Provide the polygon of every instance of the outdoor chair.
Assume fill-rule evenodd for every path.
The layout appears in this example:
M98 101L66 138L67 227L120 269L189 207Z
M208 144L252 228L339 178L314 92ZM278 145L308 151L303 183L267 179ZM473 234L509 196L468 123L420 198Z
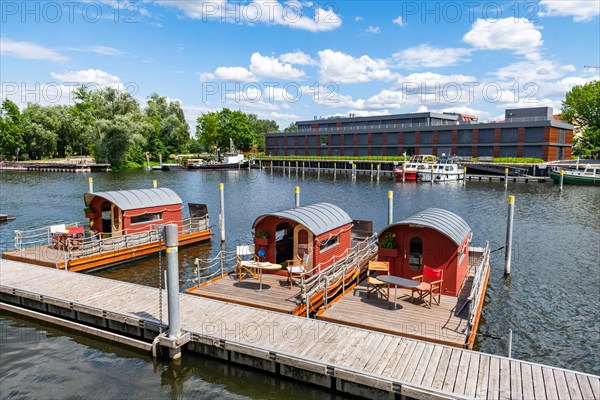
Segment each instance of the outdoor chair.
M381 275L389 275L389 263L386 261L370 261L368 265L367 278L367 288L366 297L368 298L370 293L379 293L387 300L389 300L389 286L388 284L377 279L376 276Z
M423 274L412 278L412 279L421 283L417 287L412 289L411 298L414 304L414 294L417 293L418 295L417 299L425 301L431 309L432 301L439 305L440 305L441 297L441 289L443 281L443 270L434 268L424 265L423 268ZM437 292L437 300L433 297ZM429 302L425 299L429 296Z
M290 260L286 260L287 264L286 268L288 273L288 279L289 287L291 290L294 277L298 278L302 278L306 274L308 270L308 253L304 253L302 259L297 258Z
M64 237L67 232L65 224L61 224L59 225L51 225L49 228L51 236L51 248L55 248L61 250L64 245Z
M68 232L69 240L68 239L69 250L77 249L84 239L85 233L85 226L79 226L75 227L67 227Z
M259 273L256 268L246 265L245 266L245 262L251 261L258 262L258 256L255 255L255 245L243 245L239 246L236 246L236 273L238 278L240 282L244 277L249 276L258 279Z

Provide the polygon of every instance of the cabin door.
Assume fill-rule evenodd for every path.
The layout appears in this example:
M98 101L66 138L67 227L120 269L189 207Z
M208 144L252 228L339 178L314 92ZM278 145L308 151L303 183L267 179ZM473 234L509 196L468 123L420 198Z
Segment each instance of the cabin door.
M122 235L122 210L115 205L111 203L111 234L113 237Z
M313 256L313 236L312 232L302 225L297 225L294 229L294 252L295 256L301 260L306 261L306 267L310 275L311 273Z
M403 267L402 269L403 277L410 278L422 274L423 266L423 239L415 232L410 232L405 236L403 250Z

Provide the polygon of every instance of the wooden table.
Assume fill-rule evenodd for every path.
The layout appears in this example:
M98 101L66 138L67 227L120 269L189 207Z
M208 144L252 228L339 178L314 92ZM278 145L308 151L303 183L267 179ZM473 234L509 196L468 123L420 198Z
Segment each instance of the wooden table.
M407 288L415 288L419 286L420 282L396 276L390 275L379 275L375 278L382 282L394 285L394 309L398 308L397 307L397 287L399 286Z
M241 264L247 267L256 268L259 272L259 291L262 291L262 270L277 270L282 269L282 265L268 262L245 261L244 260Z

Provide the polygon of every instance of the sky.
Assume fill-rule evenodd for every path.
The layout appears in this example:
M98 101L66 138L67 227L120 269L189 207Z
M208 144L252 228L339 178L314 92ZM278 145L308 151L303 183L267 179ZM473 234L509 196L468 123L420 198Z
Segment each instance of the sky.
M282 130L294 121L334 116L363 116L427 111L467 113L485 121L501 119L506 108L550 106L559 114L565 94L574 86L600 79L600 1L590 0L472 1L284 1L280 0L248 1L168 0L114 1L4 1L0 2L1 97L13 100L22 108L29 102L47 104L69 104L76 85L83 84L91 88L113 87L131 93L144 105L148 96L154 92L180 102L193 133L197 116L226 107L275 120Z

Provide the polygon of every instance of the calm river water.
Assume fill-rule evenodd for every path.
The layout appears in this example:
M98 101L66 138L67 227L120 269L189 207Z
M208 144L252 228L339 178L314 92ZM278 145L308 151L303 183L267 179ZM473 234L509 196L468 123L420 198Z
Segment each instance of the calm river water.
M516 195L512 274L508 279L503 276L504 251L493 252L492 269L479 333L505 337L513 328L513 357L600 375L600 303L598 299L600 284L600 190L596 187L566 187L561 195L554 184L510 183L507 193L501 183L482 182L427 184L400 184L385 176L379 183L367 176L361 176L354 182L347 176L324 175L259 171L193 172L189 171L149 172L139 171L93 174L95 191L147 188L157 178L159 186L174 189L185 202L207 203L212 224L217 225L219 209L219 181L225 184L227 248L232 250L236 244L251 242L251 226L256 217L265 213L293 207L295 186L301 186L301 204L326 201L336 204L348 212L352 218L373 220L375 230L383 229L387 220L387 190L394 190L394 219L398 220L427 207L445 208L462 216L474 230L474 245L484 245L488 240L493 250L504 245L506 230L507 195ZM228 398L237 397L262 398L342 398L300 384L194 356L186 356L180 365L154 362L147 356L81 335L5 315L0 318L0 398L62 398L66 397L127 398ZM3 250L13 247L13 230L83 220L83 193L87 191L87 175L76 174L0 171L0 213L17 216L16 221L0 225L0 244ZM95 273L105 277L156 286L158 281L156 256ZM212 242L180 249L181 285L189 288L194 257L215 254L221 248L216 226ZM476 348L484 352L506 355L507 341L480 337Z

